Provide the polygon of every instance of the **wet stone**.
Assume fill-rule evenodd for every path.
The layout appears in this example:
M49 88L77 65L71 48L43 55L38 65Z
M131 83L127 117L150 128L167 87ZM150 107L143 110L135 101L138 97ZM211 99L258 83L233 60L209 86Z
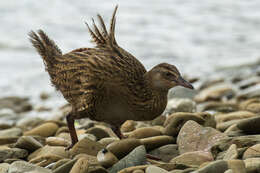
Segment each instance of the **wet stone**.
M139 128L131 132L130 133L128 137L130 138L134 138L139 139L150 137L157 136L161 135L161 131L151 127L142 127L144 128Z
M154 149L168 144L172 144L176 142L176 139L170 136L162 135L163 136L159 136L144 138L140 140L143 145L145 145L146 149L149 151Z

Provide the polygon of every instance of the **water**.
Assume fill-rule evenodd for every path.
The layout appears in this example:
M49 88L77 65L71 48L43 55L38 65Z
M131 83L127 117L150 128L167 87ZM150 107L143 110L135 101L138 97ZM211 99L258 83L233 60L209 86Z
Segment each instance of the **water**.
M260 1L256 0L247 1L241 0L227 0L223 1L201 0L196 1L184 0L166 0L162 1L154 0L109 1L101 0L90 0L86 1L82 0L73 1L67 0L45 0L41 1L29 0L12 0L6 1L2 0L0 3L0 62L1 66L0 71L0 96L15 95L29 96L33 100L37 102L39 93L44 91L49 93L53 96L50 102L45 103L52 106L64 102L59 95L50 85L48 76L44 69L42 61L30 44L28 40L27 33L31 30L36 30L40 28L46 31L51 38L55 40L61 49L66 52L76 48L83 47L94 46L89 42L90 38L83 21L91 22L91 17L94 17L98 13L104 16L105 22L108 23L115 5L119 5L117 17L116 36L119 44L140 59L148 69L161 62L166 62L174 64L178 67L182 73L192 76L197 76L208 73L220 66L230 65L251 62L259 58L260 50Z

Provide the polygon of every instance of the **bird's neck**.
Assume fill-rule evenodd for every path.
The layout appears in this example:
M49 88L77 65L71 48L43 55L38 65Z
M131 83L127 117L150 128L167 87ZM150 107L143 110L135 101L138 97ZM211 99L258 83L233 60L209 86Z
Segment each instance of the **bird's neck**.
M150 97L151 97L150 101L151 109L155 114L159 114L156 116L158 116L164 111L166 107L167 101L168 90L163 90L159 89L155 86L153 84L152 77L150 73L148 71L144 76L146 84L147 87L150 92Z

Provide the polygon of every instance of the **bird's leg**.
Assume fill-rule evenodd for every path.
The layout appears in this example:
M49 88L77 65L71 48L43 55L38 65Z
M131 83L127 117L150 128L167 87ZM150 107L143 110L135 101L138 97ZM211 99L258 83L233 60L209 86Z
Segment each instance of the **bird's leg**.
M115 134L121 139L125 139L126 137L122 134L120 128L120 124L119 126L117 125L112 125L112 129Z
M68 150L74 146L78 141L78 139L75 128L74 124L74 120L75 121L72 113L69 113L66 117L67 122L67 126L68 126L71 138L71 145L66 148L66 150Z

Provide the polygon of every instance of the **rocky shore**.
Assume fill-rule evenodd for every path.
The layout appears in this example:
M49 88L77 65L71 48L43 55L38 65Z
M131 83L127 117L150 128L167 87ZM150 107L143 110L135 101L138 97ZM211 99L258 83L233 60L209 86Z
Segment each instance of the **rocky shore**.
M59 109L59 113L55 113L46 107L37 107L30 103L30 99L13 96L0 99L0 173L22 173L26 172L35 173L137 173L186 173L190 172L199 173L255 173L260 172L260 71L258 63L247 65L220 69L213 74L197 77L186 77L195 85L196 91L191 91L181 88L177 88L169 93L169 99L167 107L163 115L150 122L139 122L128 120L121 126L121 130L127 138L119 140L108 124L93 121L86 119L77 121L76 125L79 141L70 151L64 150L70 143L70 138L64 115L70 110L70 105L65 105ZM28 116L30 112L39 113L53 114L51 121L38 117ZM48 94L44 93L40 95L42 100L48 99Z

